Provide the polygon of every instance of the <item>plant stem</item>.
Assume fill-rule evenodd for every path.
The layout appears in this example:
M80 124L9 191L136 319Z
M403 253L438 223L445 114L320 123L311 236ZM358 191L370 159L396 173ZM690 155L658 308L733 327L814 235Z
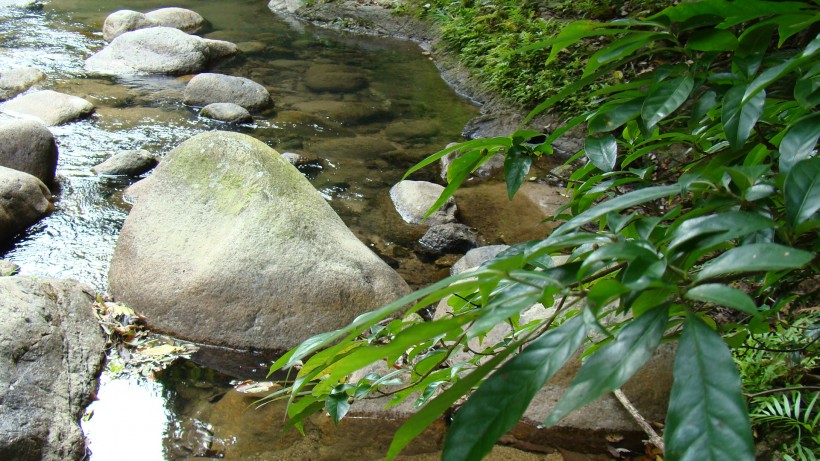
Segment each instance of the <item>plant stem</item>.
M753 398L766 395L791 391L820 391L820 386L797 386L799 387L780 388L774 389L770 389L756 393L750 394L743 393L746 398Z
M636 422L649 437L649 442L658 448L661 452L665 452L664 441L651 426L648 422L631 403L621 389L617 389L613 392L615 396L621 404L633 418Z

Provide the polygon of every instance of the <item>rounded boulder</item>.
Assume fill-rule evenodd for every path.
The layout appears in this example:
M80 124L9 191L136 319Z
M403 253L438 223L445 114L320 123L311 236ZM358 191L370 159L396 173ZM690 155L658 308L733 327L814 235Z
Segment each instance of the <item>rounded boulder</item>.
M6 241L36 222L53 209L50 192L43 182L29 174L8 168L0 167L0 242Z
M33 175L49 186L54 181L58 157L58 148L53 135L50 130L38 122L31 120L10 120L8 121L0 121L0 165L9 168L24 172Z
M270 95L267 89L258 83L246 78L213 73L202 73L192 78L187 85L184 92L184 103L195 106L204 106L214 103L231 103L241 106L249 111L264 109L272 103Z
M119 300L145 315L151 328L193 341L246 349L286 350L319 333L342 327L361 314L400 297L410 290L400 276L354 236L334 211L298 170L267 145L244 134L213 131L196 135L171 151L149 177L137 184L137 198L118 240L109 273L110 291Z

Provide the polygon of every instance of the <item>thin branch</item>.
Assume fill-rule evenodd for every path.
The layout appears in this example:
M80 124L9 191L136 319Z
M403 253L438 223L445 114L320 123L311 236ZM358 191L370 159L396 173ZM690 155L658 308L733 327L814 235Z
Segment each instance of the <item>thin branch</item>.
M663 453L665 450L664 441L657 433L648 422L631 403L621 389L614 390L614 395L641 428L649 437L649 442L658 448Z
M775 389L771 389L752 394L744 393L744 396L751 399L752 398L768 395L778 393L793 391L820 391L820 386L798 386L800 387L779 388Z

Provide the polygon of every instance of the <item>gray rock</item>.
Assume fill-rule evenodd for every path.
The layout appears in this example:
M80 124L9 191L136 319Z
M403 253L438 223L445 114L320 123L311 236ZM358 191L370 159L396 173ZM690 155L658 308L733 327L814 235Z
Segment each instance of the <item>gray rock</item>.
M110 42L118 36L126 32L152 27L170 27L178 29L186 33L191 34L198 32L206 23L205 19L194 11L182 8L173 7L155 10L145 14L131 10L120 10L108 15L103 25L103 39Z
M232 103L243 107L249 111L259 110L268 107L272 102L270 95L266 88L247 78L211 73L202 73L191 79L185 89L184 94L184 103L195 106L203 106L213 103Z
M446 223L431 226L419 241L423 246L441 253L464 253L473 248L480 246L480 240L478 234L467 225L456 223Z
M294 104L293 107L297 110L313 115L324 116L345 125L353 126L376 121L383 121L390 118L389 103L365 102L354 102L330 100L313 100Z
M53 209L49 190L42 181L29 174L0 166L0 242L6 241L36 222Z
M274 11L293 13L307 4L309 0L271 0L268 5L268 8Z
M397 211L405 222L413 224L422 224L430 226L456 221L455 216L457 209L455 199L451 196L441 208L424 220L425 213L436 203L445 188L440 185L424 181L417 181L403 180L393 186L390 190L390 197Z
M316 92L351 93L366 88L369 84L366 75L355 67L331 64L315 64L306 71L304 82L309 89Z
M151 11L145 14L145 17L156 25L164 27L173 27L189 34L194 34L201 30L208 22L203 17L194 11L188 9L176 7L169 7Z
M152 27L123 33L118 36L107 46L87 59L84 64L87 70L104 74L149 74L154 73L175 75L200 72L215 62L236 54L238 50L233 43L201 38L170 27Z
M0 403L0 457L7 460L28 461L47 461L80 460L85 454L84 438L78 423L85 407L91 401L104 358L105 340L94 313L93 306L95 296L91 289L74 281L48 280L17 276L13 277L0 277Z
M202 108L199 115L205 117L221 121L240 124L253 122L253 118L247 109L237 104L224 102L218 103L211 103Z
M147 151L143 150L132 150L121 152L113 155L102 163L97 165L92 168L93 172L100 175L111 175L138 176L152 169L159 163L158 159Z
M109 272L110 290L116 298L144 314L152 328L199 342L242 348L282 350L293 347L312 335L341 327L360 314L409 292L405 281L357 239L303 175L266 144L242 134L214 131L194 136L170 152L150 176L133 187L137 200L121 231Z
M70 122L90 115L95 109L94 105L85 99L50 90L44 90L18 96L2 105L3 112L19 117L33 117L48 126L55 126Z
M20 266L12 262L5 260L0 260L0 276L12 276L18 273L20 269Z
M9 99L26 90L36 83L45 79L47 75L38 69L30 67L24 67L0 72L0 101Z
M0 8L5 7L30 8L41 5L40 0L0 0Z
M490 245L471 249L451 267L451 275L455 275L477 267L486 262L494 258L500 253L510 247L507 245Z
M38 122L31 120L9 120L0 122L0 165L33 175L49 186L54 180L58 158L58 148L53 135L50 130Z

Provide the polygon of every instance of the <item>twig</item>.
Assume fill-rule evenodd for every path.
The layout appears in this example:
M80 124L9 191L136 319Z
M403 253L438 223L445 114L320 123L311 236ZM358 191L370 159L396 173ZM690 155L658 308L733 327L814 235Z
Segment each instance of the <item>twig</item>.
M744 394L744 396L748 398L752 398L771 394L792 391L820 391L820 386L801 386L799 387L779 388L775 389L771 389L752 394Z
M665 449L663 440L632 404L620 388L614 391L614 395L625 409L626 409L636 422L649 437L649 442L655 446L663 453Z

